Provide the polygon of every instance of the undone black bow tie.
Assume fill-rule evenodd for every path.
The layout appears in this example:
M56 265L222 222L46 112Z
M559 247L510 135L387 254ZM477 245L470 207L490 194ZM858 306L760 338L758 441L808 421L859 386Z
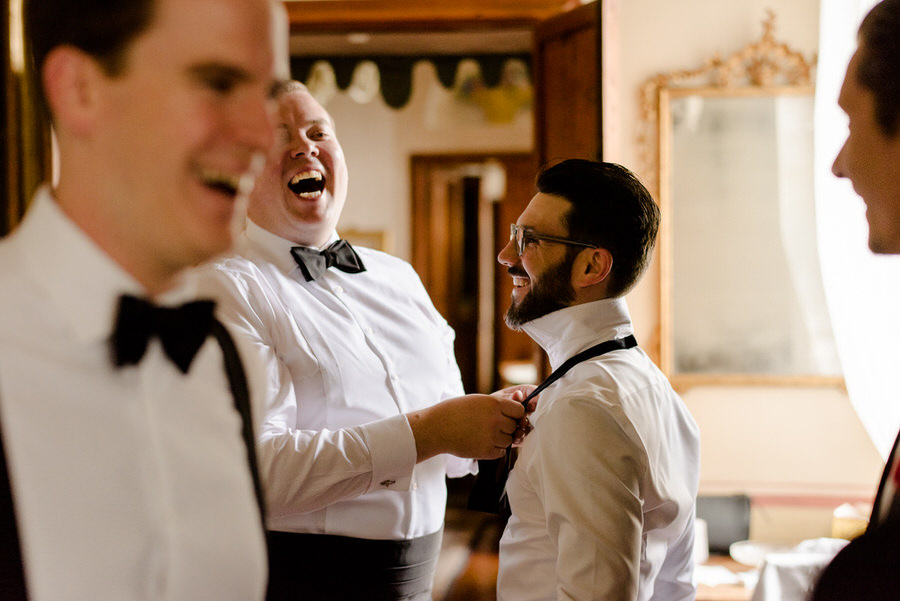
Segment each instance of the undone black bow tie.
M359 273L366 270L360 258L347 240L339 239L323 250L300 246L291 247L291 253L303 273L306 280L311 281L320 277L331 266L347 273Z
M160 339L164 351L182 373L187 373L196 354L210 333L214 318L214 302L205 300L191 302L175 307L163 307L130 295L120 297L115 327L111 340L114 365L121 366L137 364L143 357L151 338L155 336Z
M468 508L493 513L505 513L508 517L509 511L505 489L507 479L515 461L516 456L512 448L508 446L505 458L493 460L479 460L479 472L469 497ZM624 337L605 341L578 353L567 360L556 369L521 402L526 407L530 400L561 378L572 368L582 362L616 350L630 349L638 345L636 339L632 334Z

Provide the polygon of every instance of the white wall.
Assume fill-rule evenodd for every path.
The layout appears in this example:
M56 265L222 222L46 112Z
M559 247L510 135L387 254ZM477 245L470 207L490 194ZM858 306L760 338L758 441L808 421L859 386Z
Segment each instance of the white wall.
M410 260L410 188L409 157L414 154L501 152L529 152L532 147L533 125L528 111L522 111L514 121L508 124L493 124L488 122L480 108L454 102L453 93L440 86L433 64L424 61L416 64L413 71L413 92L409 103L401 110L390 109L379 96L367 104L359 104L344 93L338 93L325 106L335 120L339 139L345 152L350 172L350 192L339 228L386 230L392 243L392 253Z

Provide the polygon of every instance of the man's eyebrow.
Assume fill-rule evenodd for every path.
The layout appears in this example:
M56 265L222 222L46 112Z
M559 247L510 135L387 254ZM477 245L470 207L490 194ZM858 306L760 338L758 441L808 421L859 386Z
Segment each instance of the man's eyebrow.
M335 128L334 123L330 119L324 118L320 118L318 119L313 119L306 122L305 125L307 127L320 127L325 126L330 129L334 130Z
M207 79L211 78L224 79L236 82L242 82L250 80L250 76L246 70L231 65L215 62L207 62L193 65L189 67L188 71L190 75L198 79Z
M282 88L287 81L287 80L283 79L273 79L269 86L268 95L269 99L277 99Z

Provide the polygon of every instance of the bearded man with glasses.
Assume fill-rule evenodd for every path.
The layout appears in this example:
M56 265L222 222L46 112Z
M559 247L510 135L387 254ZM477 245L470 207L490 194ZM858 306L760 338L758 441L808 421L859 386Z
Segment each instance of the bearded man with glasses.
M510 241L497 256L515 283L506 324L526 333L546 350L554 371L530 420L534 430L523 442L506 488L511 514L500 544L499 601L549 601L559 599L649 600L688 601L696 596L692 580L695 502L699 477L699 433L695 422L662 373L637 345L624 296L640 278L654 249L660 211L647 191L631 172L617 164L571 159L546 168L537 176L537 193L512 227Z

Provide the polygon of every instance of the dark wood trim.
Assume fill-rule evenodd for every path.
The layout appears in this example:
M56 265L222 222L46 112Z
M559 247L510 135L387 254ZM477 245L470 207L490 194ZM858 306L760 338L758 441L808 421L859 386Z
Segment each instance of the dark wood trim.
M477 390L471 386L484 377L484 362L491 361L493 390L500 386L499 367L502 361L530 361L534 359L536 346L523 332L514 332L506 327L503 319L512 289L511 280L504 269L492 260L489 267L481 264L478 269L490 268L493 280L493 315L489 317L493 324L493 356L479 354L478 334L472 328L471 316L462 297L463 287L459 279L463 248L464 220L456 193L466 180L460 170L464 165L482 164L489 160L499 161L507 171L506 196L493 204L494 230L491 237L495 253L508 241L509 223L514 222L533 195L534 154L504 151L493 153L452 153L411 155L410 160L411 190L412 264L422 280L435 306L457 331L457 354L464 377L470 373L469 393ZM470 348L469 340L475 342Z
M592 26L599 13L599 8L600 2L595 2L564 12L551 13L546 20L541 21L536 30L538 36L543 37L549 37L558 36L574 30Z
M506 27L533 27L539 22L563 11L572 0L450 0L343 0L339 2L331 0L298 1L283 2L287 10L292 32L328 33L362 31L409 31L413 30L444 31Z
M12 86L13 78L11 70L9 49L10 45L10 33L9 10L4 10L0 16L0 29L2 29L2 44L5 49L3 61L3 69L4 97L2 101L2 109L3 119L1 135L4 142L2 148L2 181L3 189L2 210L0 210L0 235L7 233L10 228L10 203L12 186L10 180L12 167L10 159L10 147L14 134L11 130L13 123L11 117L12 102L14 98L14 91Z
M10 41L10 12L5 10L0 25L4 29L3 72L5 94L3 108L3 130L4 146L2 159L4 163L2 213L0 217L0 236L8 233L20 222L35 190L39 184L50 179L51 171L51 147L50 126L42 108L35 89L36 78L32 77L33 65L26 58L25 73L14 70Z
M602 160L602 121L601 74L602 58L600 54L602 44L601 25L602 3L600 1L583 5L543 21L535 28L532 62L532 76L535 93L535 150L540 165L552 159L561 158L548 148L560 137L578 142L570 155ZM573 103L579 91L592 93L593 99L590 103L581 98L581 107L592 103L591 123L574 125L578 114ZM571 54L579 39L593 38L590 49L594 56L576 56ZM553 87L564 79L570 85L578 82L580 86L564 87L559 94ZM560 118L572 119L563 130L556 130ZM576 66L568 71L560 71L559 61L564 61L566 66ZM554 117L556 124L551 123L550 115ZM577 149L582 145L588 148ZM591 139L585 142L587 135Z

